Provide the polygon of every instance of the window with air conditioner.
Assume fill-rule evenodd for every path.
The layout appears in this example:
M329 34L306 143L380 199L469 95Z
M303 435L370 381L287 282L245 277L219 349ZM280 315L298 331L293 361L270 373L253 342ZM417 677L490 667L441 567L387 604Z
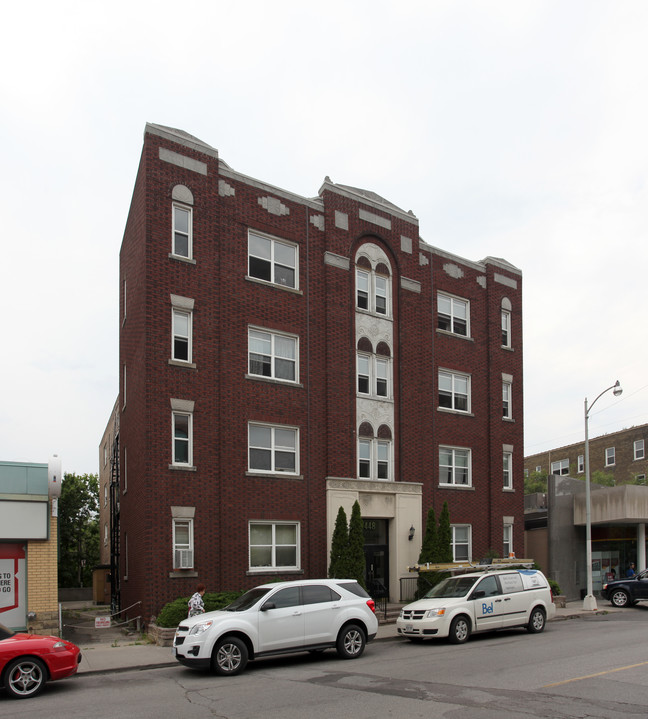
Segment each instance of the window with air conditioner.
M193 520L189 519L173 519L173 528L174 569L191 569L194 565L193 538Z

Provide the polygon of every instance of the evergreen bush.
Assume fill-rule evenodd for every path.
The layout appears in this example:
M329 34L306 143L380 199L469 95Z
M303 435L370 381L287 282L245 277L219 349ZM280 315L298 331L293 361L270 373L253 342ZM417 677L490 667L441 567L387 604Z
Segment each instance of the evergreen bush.
M356 500L353 505L349 528L348 553L348 569L349 573L347 578L355 579L366 590L366 586L365 575L366 569L364 549L364 533L363 522L359 502Z
M188 603L190 596L179 598L168 603L161 610L156 619L157 626L170 628L178 626L188 616ZM203 597L206 612L213 611L224 608L243 593L240 591L227 591L229 592L205 593Z
M349 538L346 513L341 505L336 518L332 539L328 577L331 578L347 578L349 569L348 564L348 550Z

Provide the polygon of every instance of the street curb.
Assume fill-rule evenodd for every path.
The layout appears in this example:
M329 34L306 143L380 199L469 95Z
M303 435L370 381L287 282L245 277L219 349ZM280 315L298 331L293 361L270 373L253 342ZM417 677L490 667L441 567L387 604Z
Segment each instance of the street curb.
M128 665L110 668L94 669L90 669L79 672L71 678L77 678L87 676L95 676L113 673L122 673L132 671L144 671L148 670L166 668L174 666L183 666L176 660L157 662L139 665ZM613 610L600 609L595 611L583 611L564 615L556 614L548 622L557 622L584 618L594 616L604 616L615 613ZM388 642L404 641L407 638L394 633L393 635L385 636L376 636L370 644ZM380 628L395 627L395 623L381 624Z
M85 670L81 672L76 673L73 678L81 678L86 676L107 674L112 673L121 673L135 671L142 671L154 669L164 668L172 666L182 666L177 662L162 662L160 663L156 663L141 665L134 665L110 668Z

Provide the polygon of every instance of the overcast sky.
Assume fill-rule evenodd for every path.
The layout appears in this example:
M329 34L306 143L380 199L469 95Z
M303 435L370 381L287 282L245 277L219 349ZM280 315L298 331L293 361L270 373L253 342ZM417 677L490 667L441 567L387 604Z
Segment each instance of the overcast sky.
M98 472L98 446L118 391L118 256L147 121L183 129L213 146L233 169L307 197L316 196L323 179L373 190L419 218L421 237L428 243L474 261L498 255L524 271L525 455L583 439L583 404L620 379L624 395L602 397L591 414L590 437L648 422L648 397L646 312L648 255L648 3L642 0L535 2L531 0L263 1L106 2L37 0L4 7L0 83L2 144L0 186L4 238L0 272L6 334L1 348L0 460L42 462L58 452L65 472Z

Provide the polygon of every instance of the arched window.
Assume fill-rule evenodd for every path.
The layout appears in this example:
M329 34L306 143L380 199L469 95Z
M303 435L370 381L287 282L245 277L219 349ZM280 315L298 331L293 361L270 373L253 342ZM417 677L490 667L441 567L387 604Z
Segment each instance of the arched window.
M391 272L385 261L371 261L365 254L360 254L356 261L356 307L360 310L387 317L391 316ZM370 245L377 250L377 246Z
M176 185L172 191L172 198L173 202L172 207L172 250L171 255L187 259L192 259L193 229L193 210L192 206L194 202L193 195L189 189L183 185Z
M363 422L360 426L358 433L358 477L373 480L390 481L392 477L392 431L387 425L380 425L377 435L374 435L373 427L367 422Z
M389 399L392 395L392 369L391 352L386 342L380 342L374 354L372 343L365 337L361 337L357 344L357 375L358 379L357 388L358 394L379 399Z
M504 297L501 304L501 323L502 343L502 347L508 348L512 348L511 331L511 322L512 306L510 301L508 298Z

